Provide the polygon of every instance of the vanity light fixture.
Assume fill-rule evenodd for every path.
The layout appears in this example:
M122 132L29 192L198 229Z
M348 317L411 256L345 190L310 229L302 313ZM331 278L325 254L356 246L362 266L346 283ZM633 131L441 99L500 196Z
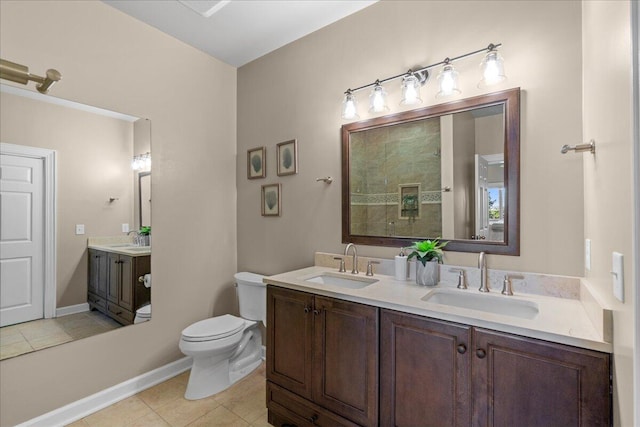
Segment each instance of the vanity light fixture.
M147 170L151 169L151 156L150 152L134 156L132 162L132 168L134 171Z
M342 106L342 118L346 120L354 119L358 119L360 117L357 113L357 101L351 90L346 90L345 95Z
M386 94L383 84L390 81L402 78L402 98L399 105L413 105L421 103L420 87L426 83L429 77L429 70L436 67L443 66L437 78L439 86L436 97L440 98L461 93L457 81L458 73L453 66L453 62L482 53L486 53L481 65L483 75L478 87L483 88L490 85L502 82L506 79L504 72L504 62L497 50L502 44L495 44L491 43L487 47L452 58L446 58L442 61L418 69L414 71L410 69L404 73L383 79L379 79L374 82L352 89L346 89L342 104L342 118L346 120L358 119L357 104L355 92L369 88L373 88L369 98L370 112L379 113L387 111Z
M410 69L403 78L401 87L402 91L402 98L400 104L403 105L412 105L421 104L422 100L420 96L420 88L427 80L429 76L429 72L426 70L420 73L414 73Z
M390 110L387 105L386 100L387 93L382 86L379 81L376 81L375 85L369 97L370 102L370 106L369 111L377 113L382 112Z
M460 94L461 92L458 87L458 73L450 63L452 61L447 57L444 62L445 64L443 68L440 72L437 78L439 89L436 95L436 98L441 98L450 96Z
M502 57L493 45L489 45L488 51L480 65L483 77L478 84L479 89L495 84L499 83L505 80L506 76L504 72L504 61Z

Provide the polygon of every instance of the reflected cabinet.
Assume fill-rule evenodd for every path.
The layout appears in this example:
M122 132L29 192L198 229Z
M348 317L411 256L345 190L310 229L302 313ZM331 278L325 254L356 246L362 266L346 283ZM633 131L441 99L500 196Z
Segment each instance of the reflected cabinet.
M112 253L93 249L89 249L88 288L88 302L91 309L96 309L124 325L132 324L135 316L135 311L142 306L150 302L150 288L146 288L139 279L150 272L150 255L138 256L130 256Z

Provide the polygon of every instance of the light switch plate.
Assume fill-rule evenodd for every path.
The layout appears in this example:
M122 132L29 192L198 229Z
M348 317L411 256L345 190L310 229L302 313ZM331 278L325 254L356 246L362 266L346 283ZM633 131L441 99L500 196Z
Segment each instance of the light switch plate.
M613 294L619 301L624 302L624 281L623 258L623 254L617 252L613 252L612 255L612 271L611 271L613 283Z
M78 235L84 235L85 233L85 228L84 224L76 224L75 227L75 234Z
M127 223L123 223L121 228L123 233L128 233L130 231L129 224Z
M591 270L591 240L586 238L585 243L585 269L587 270Z

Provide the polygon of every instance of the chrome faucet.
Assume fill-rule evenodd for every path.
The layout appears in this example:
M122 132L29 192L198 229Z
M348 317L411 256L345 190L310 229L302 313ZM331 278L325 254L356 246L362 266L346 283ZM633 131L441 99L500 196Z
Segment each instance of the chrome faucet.
M346 247L344 253L346 257L350 248L353 248L352 273L353 274L358 274L359 272L357 267L358 259L357 254L357 250L356 246L352 243L349 243Z
M478 260L478 267L480 270L480 285L479 292L490 292L488 284L488 277L486 261L486 256L485 252L480 252Z

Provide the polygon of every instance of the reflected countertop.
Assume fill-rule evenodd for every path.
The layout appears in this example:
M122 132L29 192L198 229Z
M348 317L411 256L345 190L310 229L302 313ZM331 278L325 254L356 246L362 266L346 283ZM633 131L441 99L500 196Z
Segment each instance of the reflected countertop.
M129 236L117 236L113 237L93 237L88 239L88 248L108 252L135 257L140 256L147 256L151 255L151 246L138 246L134 244L132 238Z
M361 288L348 288L343 286L313 282L307 279L328 273L333 276L342 275L346 280L355 278L349 273L338 273L335 268L315 266L266 277L263 281L268 284L282 287L413 314L475 326L604 352L612 352L612 344L609 340L610 334L607 330L610 326L611 311L596 302L586 283L581 282L580 295L576 298L568 298L521 293L511 296L500 295L500 290L493 289L490 294L480 294L476 289L458 290L455 284L442 282L434 287L417 286L414 281L400 281L391 276L377 274L371 278L378 281ZM451 293L463 293L496 299L500 298L503 305L513 301L537 306L538 312L534 318L523 318L489 311L485 308L479 310L425 301L433 291ZM360 273L356 278L371 279ZM601 319L601 326L597 326L597 319Z

